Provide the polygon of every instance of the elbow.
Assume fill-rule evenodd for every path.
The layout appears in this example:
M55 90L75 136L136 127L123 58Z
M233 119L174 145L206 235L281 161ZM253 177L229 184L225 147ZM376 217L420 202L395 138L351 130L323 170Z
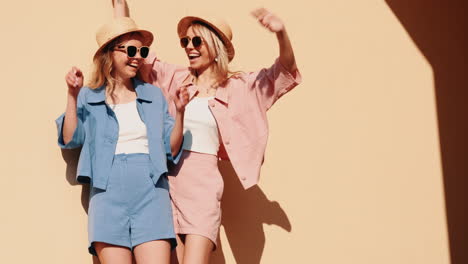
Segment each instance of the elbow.
M286 70L295 77L296 73L298 69L296 64L294 61L290 63L285 66Z
M292 55L290 56L280 56L279 58L279 62L283 68L287 71L292 74L296 72L298 68L297 67L296 61L294 56Z
M181 144L180 144L177 146L171 147L171 153L172 157L176 157L179 153L181 149Z
M64 144L64 145L68 145L72 140L72 136L65 134L64 134L62 139Z
M182 150L182 142L184 141L180 140L177 144L171 144L171 154L173 159L174 159L179 155Z

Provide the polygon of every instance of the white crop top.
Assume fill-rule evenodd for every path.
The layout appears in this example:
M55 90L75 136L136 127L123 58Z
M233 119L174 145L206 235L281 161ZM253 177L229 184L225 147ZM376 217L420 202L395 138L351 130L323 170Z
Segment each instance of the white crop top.
M217 155L219 147L219 140L217 124L208 106L208 101L215 97L194 97L186 106L184 118L184 140L182 148L186 150L202 153Z
M146 126L141 119L136 106L136 100L128 103L123 104L109 105L114 112L117 118L119 126L119 136L116 148L115 154L119 154L124 153L128 154L131 153L144 153L148 154L149 152Z

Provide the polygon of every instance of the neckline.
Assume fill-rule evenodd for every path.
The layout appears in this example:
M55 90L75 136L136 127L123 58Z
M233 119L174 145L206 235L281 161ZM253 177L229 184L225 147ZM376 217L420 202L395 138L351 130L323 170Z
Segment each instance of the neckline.
M116 107L128 105L132 104L136 102L136 100L132 100L132 101L126 103L114 104L108 104L109 106Z

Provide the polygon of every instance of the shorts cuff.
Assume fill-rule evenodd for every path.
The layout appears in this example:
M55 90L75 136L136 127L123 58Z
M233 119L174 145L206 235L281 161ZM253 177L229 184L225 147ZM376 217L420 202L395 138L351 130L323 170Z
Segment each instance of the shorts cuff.
M96 242L100 242L112 245L126 247L130 250L131 250L131 246L130 245L123 242L114 242L116 241L111 242L104 240L96 240L91 242L88 248L88 252L93 255L96 256L97 256L97 253L94 247L94 243Z

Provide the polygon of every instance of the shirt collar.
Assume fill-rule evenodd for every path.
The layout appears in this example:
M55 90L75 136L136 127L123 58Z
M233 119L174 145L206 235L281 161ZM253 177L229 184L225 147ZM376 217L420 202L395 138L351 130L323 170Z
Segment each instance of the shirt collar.
M189 94L189 100L191 100L198 92L197 87L194 83L195 77L191 74L189 73L186 77L182 83L180 87L187 87L187 90ZM228 81L227 79L227 81L223 83L223 85L219 86L216 91L215 98L220 101L227 104L228 102L228 94L226 86L224 84Z
M105 85L102 85L101 87L94 89L90 89L90 93L88 93L87 100L90 103L97 103L104 102L105 100Z
M134 85L137 96L137 99L144 100L142 101L152 102L153 98L152 95L152 91L149 90L152 89L159 89L155 87L148 87L151 86L147 84L140 80L136 78L133 78L133 85Z
M150 87L147 87L144 82L136 78L132 78L133 85L134 85L137 96L137 99L150 102L152 101L151 91L149 91ZM102 86L96 89L91 89L91 93L88 96L87 101L90 103L100 103L105 102L106 98L106 87L107 86L103 85Z

